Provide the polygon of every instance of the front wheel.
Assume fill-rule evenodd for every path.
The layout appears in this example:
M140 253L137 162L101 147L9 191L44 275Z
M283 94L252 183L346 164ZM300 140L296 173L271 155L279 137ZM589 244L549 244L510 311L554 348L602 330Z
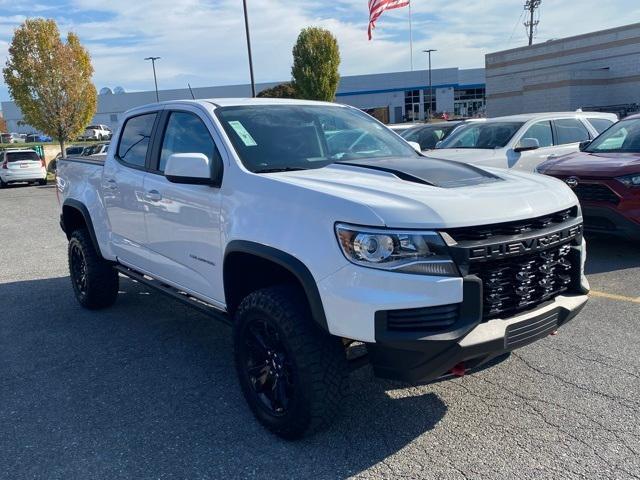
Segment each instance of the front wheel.
M110 306L115 302L119 287L119 279L118 274L111 264L102 258L95 248L87 230L82 228L73 232L69 241L68 250L68 259L71 281L76 298L83 307L90 309L102 309Z
M286 439L296 439L327 426L335 417L340 406L347 373L347 365L344 349L340 340L322 331L312 320L305 298L297 288L290 286L279 286L259 290L250 294L244 299L236 312L234 326L234 354L237 373L244 396L252 411L261 424L274 433Z

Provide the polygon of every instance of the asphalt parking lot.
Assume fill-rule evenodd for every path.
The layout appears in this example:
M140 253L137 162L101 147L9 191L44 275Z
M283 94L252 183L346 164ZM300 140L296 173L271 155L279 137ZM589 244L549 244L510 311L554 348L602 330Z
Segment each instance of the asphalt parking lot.
M448 382L412 387L374 379L368 367L353 373L343 414L332 429L298 443L287 443L267 433L254 420L244 402L234 376L229 329L174 301L123 278L120 297L114 308L98 312L83 311L73 297L66 265L66 240L59 228L54 187L15 187L0 191L0 478L94 479L137 478L369 478L392 477L423 478L604 478L609 479L640 478L640 246L613 240L592 240L587 272L595 294L581 315L558 334L520 350L494 368Z

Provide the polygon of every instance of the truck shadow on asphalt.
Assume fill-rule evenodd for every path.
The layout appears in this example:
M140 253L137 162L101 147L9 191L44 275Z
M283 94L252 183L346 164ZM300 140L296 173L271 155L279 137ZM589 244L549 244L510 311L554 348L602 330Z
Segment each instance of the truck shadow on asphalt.
M615 271L640 267L640 242L633 242L612 238L596 237L587 237L587 262L585 266L585 273L588 275Z
M68 277L0 284L2 311L0 318L0 420L7 435L0 435L0 463L6 467L10 478L24 476L117 478L194 477L341 478L355 474L383 461L438 425L448 409L438 395L375 379L367 366L351 375L350 391L341 416L330 429L296 443L282 441L260 427L245 404L235 378L229 328L175 301L121 277L119 301L109 310L90 312L76 304Z

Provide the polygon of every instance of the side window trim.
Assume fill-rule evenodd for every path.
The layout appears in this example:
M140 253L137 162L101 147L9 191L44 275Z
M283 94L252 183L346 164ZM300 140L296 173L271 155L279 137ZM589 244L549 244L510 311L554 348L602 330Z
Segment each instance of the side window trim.
M119 156L120 146L127 123L131 120L138 117L146 115L154 114L156 115L150 136L150 146L154 140L160 116L161 116L162 110L153 110L144 112L128 117L123 124L121 129L119 131L118 141L113 156L116 161L123 166L129 168L142 171L147 171L150 159L150 156L152 148L147 147L145 160L145 164L141 166L131 164L126 162Z

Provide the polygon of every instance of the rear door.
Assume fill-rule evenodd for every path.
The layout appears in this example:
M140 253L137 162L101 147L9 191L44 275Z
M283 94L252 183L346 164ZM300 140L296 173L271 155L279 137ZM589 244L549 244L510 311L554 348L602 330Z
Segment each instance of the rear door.
M119 261L126 265L144 270L147 264L143 248L147 238L145 224L144 213L148 206L144 197L143 186L153 133L159 116L159 111L151 111L127 118L114 152L113 161L107 161L104 168L102 182L103 199L110 224L112 246Z
M146 247L153 265L150 269L156 277L220 306L224 306L224 296L222 288L222 255L220 229L221 189L206 185L177 184L168 181L164 175L164 168L170 155L176 153L201 153L207 156L211 164L223 162L217 145L221 143L215 128L208 116L198 107L182 106L179 108L164 111L161 132L155 146L151 169L144 181L144 196L147 208L145 214L148 237Z
M556 146L553 153L548 158L553 158L570 153L578 151L580 143L591 139L591 135L585 124L579 118L565 118L561 119L556 119L552 121Z

